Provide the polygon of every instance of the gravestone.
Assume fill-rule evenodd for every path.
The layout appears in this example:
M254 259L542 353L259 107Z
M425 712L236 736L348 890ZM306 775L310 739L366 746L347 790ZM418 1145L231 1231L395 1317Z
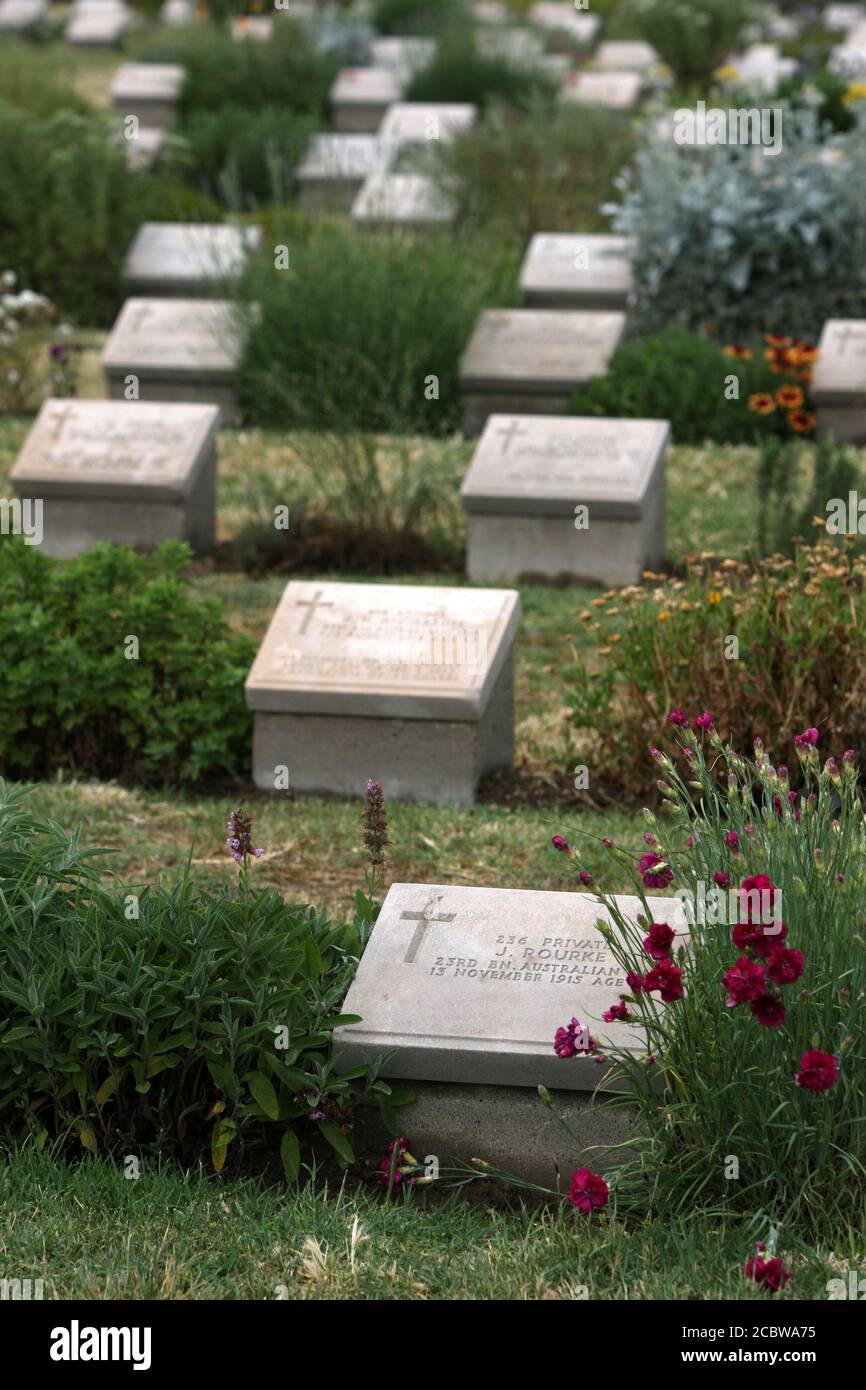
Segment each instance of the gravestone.
M435 57L437 45L435 39L420 37L388 37L374 38L370 46L372 66L385 69L392 72L401 84L401 89L408 85L414 76L429 66Z
M219 405L225 421L236 416L235 384L242 344L234 303L224 300L131 298L125 302L113 326L100 360L112 400L178 401Z
M418 1158L435 1153L443 1166L479 1157L533 1181L555 1187L557 1161L567 1188L571 1171L587 1163L595 1171L604 1170L598 1145L622 1142L631 1134L626 1112L591 1105L591 1092L613 1085L612 1068L586 1055L559 1058L553 1048L555 1033L575 1016L602 1049L626 1050L638 1059L646 1055L646 1040L637 1024L603 1021L602 1014L628 992L623 973L595 923L611 918L590 894L397 883L390 888L341 1011L363 1020L334 1030L333 1054L341 1071L392 1052L382 1074L409 1084L418 1100L399 1110L400 1124ZM648 898L653 920L666 921L685 937L685 918L676 899ZM551 1090L555 1109L565 1114L578 1139L572 1144L537 1098L538 1084ZM620 908L635 922L643 909L637 897L618 897Z
M195 5L192 0L164 0L160 13L160 22L168 26L184 26L195 22Z
M853 82L866 79L866 26L851 29L844 43L833 49L829 64L830 69Z
M146 172L155 166L166 142L167 134L165 128L152 128L139 126L136 132L128 136L122 135L128 169L134 172Z
M519 582L522 577L599 583L608 587L638 584L645 568L658 569L665 557L665 459L670 427L665 421L547 416L492 415L486 423L461 489L461 501L468 520L467 573L472 582Z
M824 438L831 434L840 442L866 444L866 320L831 319L824 323L818 346L820 354L815 365L811 392L816 411L818 437Z
M359 226L373 228L390 228L412 230L453 225L455 208L442 194L435 178L421 174L395 174L386 172L370 175L352 206L352 219Z
M580 47L589 48L596 41L600 26L600 21L597 15L577 12L570 0L540 0L529 9L529 17L532 22L556 34L565 34Z
M527 27L491 28L481 28L476 34L475 41L477 50L483 57L501 60L520 67L536 67L544 54L544 45L538 33Z
M645 73L659 62L658 55L651 45L642 41L607 40L600 44L595 54L593 65L598 71L613 72L632 72Z
M643 84L642 74L634 72L595 72L585 69L567 75L560 90L560 99L566 103L624 111L632 111L640 100Z
M136 116L141 126L151 128L167 128L173 120L177 101L185 79L185 69L180 64L136 63L123 63L111 83L110 92L112 104L116 112L123 117Z
M477 22L485 24L506 24L511 16L511 12L504 0L477 0L472 6L473 17Z
M122 0L79 0L74 6L64 32L64 40L74 46L85 48L119 47L125 32L132 22L133 16Z
M561 234L539 233L532 237L521 268L519 284L524 305L528 307L555 309L600 309L625 310L632 283L628 239L620 236L589 234Z
M45 18L48 12L47 0L0 0L0 33L23 34L33 25Z
M313 137L305 156L295 173L301 209L312 216L324 212L349 214L355 200L369 176L389 169L396 155L396 146L376 135L324 133Z
M236 226L228 224L164 223L148 222L141 225L127 253L122 270L123 284L128 293L158 297L211 297L219 287L225 288L237 282L242 272L248 255L261 246L261 228L254 226Z
M209 405L113 402L98 400L50 399L43 404L10 475L17 496L43 500L44 549L49 554L68 559L102 540L148 548L170 538L188 540L196 551L205 552L213 547L215 526L216 433L219 421L219 409Z
M288 583L246 682L247 705L254 713L253 777L263 791L278 788L281 768L287 769L288 785L298 793L361 795L369 777L382 783L387 797L472 805L480 776L512 764L514 716L512 647L520 616L520 598L514 591L314 581Z
M272 39L274 31L274 21L272 17L264 15L235 16L231 21L230 29L233 40L240 42L254 42L267 43Z
M519 309L515 310L487 310L481 314L460 363L459 378L463 409L463 425L465 434L478 434L490 414L564 414L568 409L573 391L594 377L604 375L610 358L622 338L626 316L620 312L592 312Z
M344 68L336 77L329 93L332 127L336 132L374 134L379 132L384 116L393 103L399 101L405 85L388 67L370 67Z
M826 6L822 14L822 23L825 28L833 32L846 32L856 28L862 23L866 22L866 6L856 3L834 3Z
M795 59L781 56L777 44L757 43L750 46L743 54L732 57L729 65L736 70L736 78L729 81L728 85L740 86L771 95L775 93L781 80L794 74L798 66Z
M401 145L423 145L432 140L449 141L455 135L469 130L475 122L478 110L474 105L463 103L410 103L398 102L390 106L380 126L379 133L383 138L394 141Z

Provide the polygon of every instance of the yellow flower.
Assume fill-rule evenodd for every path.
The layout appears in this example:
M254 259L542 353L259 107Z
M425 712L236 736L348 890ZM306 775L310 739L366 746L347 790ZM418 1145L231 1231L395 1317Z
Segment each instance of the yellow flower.
M723 81L736 81L739 77L739 71L734 65L726 64L718 68L713 75L716 80Z
M848 88L843 97L843 101L846 105L850 105L857 101L866 99L866 83L854 83Z
M709 604L714 605L718 604L721 600L721 592L715 590L708 593L707 600Z
M658 614L658 622L668 621L670 617L669 611L663 610Z

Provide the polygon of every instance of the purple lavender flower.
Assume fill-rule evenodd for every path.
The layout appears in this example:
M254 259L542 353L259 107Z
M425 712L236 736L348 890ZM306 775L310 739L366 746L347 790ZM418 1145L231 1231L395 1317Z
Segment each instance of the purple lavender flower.
M252 817L245 815L242 807L238 807L231 813L227 823L227 830L228 834L226 843L230 850L233 860L245 864L249 856L260 857L263 852L262 847L254 847L252 841Z
M383 788L376 782L369 778L366 789L363 821L364 829L364 843L369 855L372 868L387 867L387 862L384 856L384 848L393 842L389 840Z

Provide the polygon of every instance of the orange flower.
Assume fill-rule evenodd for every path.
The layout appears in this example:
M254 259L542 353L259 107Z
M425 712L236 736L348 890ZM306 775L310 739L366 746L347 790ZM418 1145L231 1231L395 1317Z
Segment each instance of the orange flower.
M788 422L792 429L799 433L804 433L811 432L815 425L815 414L804 411L793 411L788 414Z
M804 384L809 384L812 382L814 374L809 368L797 372L797 379Z
M788 385L779 389L776 393L776 402L781 406L790 409L795 409L803 405L804 395L798 386Z
M721 593L718 591L710 591L707 596L708 603L712 605L717 605L721 600Z
M723 351L726 356L743 360L751 359L752 355L752 351L746 346L739 344L724 346Z
M749 397L748 402L748 408L752 411L756 413L765 415L773 412L775 408L775 403L772 396L767 393L758 393Z
M819 357L819 350L817 346L799 342L790 349L788 356L791 363L797 366L803 366L813 363Z
M764 342L771 348L778 349L787 348L791 343L791 338L787 336L772 334L764 334Z

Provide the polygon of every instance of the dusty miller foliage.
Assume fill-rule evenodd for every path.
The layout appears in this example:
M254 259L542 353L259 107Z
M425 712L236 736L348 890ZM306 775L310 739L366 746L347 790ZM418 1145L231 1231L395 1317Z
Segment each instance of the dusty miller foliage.
M742 339L757 331L783 331L816 340L825 319L866 317L866 145L863 122L847 135L825 140L813 124L786 111L781 151L767 156L755 145L718 145L697 149L651 138L639 150L631 167L615 180L619 201L606 206L616 232L630 236L634 243L635 323L642 331L656 331L675 322L696 329L710 325L722 339Z

